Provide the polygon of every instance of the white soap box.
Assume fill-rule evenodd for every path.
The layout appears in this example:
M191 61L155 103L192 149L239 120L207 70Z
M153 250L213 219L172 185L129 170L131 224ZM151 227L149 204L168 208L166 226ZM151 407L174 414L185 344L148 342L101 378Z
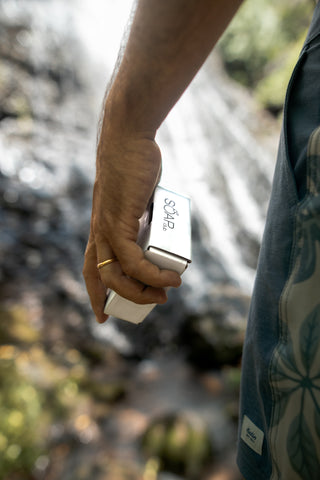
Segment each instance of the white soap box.
M138 240L137 242L144 251L145 257L160 268L165 269L174 270L180 275L184 272L191 261L191 217L190 198L180 194L159 185L156 188L147 210L140 220L140 226ZM108 315L137 324L142 322L155 306L156 304L141 305L125 299L110 289L107 299L104 312Z

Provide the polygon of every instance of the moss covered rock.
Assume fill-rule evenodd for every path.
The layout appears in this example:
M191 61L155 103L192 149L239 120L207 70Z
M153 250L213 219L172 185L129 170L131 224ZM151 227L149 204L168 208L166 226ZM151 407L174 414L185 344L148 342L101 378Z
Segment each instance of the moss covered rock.
M195 415L184 412L183 413L169 414L153 420L147 429L142 440L142 447L145 454L149 457L158 459L162 470L166 470L180 475L184 475L189 479L198 479L209 461L212 460L212 448L210 438L206 426L202 420Z

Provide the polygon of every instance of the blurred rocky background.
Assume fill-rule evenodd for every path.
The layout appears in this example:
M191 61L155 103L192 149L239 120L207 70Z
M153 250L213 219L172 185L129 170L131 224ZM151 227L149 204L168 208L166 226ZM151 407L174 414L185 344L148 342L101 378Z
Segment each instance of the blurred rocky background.
M105 325L95 324L81 276L83 257L89 226L94 165L95 133L103 91L113 65L99 66L100 57L94 59L79 25L90 20L85 13L94 11L96 19L107 14L110 26L116 6L113 2L74 0L67 3L57 0L0 0L0 460L0 479L10 480L239 480L235 457L241 353L250 296L272 176L277 139L286 84L312 12L313 1L248 1L186 96L159 133L159 144L172 160L168 168L186 187L193 200L193 264L185 275L183 287L170 295L167 305L155 309L140 327L113 319ZM194 122L178 133L171 124L186 123L191 106ZM186 146L191 157L186 178ZM212 114L208 115L209 103L215 104Z

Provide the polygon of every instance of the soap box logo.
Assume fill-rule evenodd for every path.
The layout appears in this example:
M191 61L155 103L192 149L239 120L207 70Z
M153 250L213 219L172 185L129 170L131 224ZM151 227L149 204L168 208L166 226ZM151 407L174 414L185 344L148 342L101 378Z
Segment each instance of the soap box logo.
M169 229L173 230L175 228L175 224L176 218L179 214L176 208L176 202L173 200L168 199L170 198L165 198L163 208L164 213L163 222L163 231L167 231Z

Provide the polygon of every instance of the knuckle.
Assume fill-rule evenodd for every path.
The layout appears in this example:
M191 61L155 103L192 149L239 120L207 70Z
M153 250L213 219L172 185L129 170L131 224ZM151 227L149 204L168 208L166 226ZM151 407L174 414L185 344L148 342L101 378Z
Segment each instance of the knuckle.
M135 279L139 274L139 269L135 263L131 261L126 261L122 266L123 272L128 276Z

